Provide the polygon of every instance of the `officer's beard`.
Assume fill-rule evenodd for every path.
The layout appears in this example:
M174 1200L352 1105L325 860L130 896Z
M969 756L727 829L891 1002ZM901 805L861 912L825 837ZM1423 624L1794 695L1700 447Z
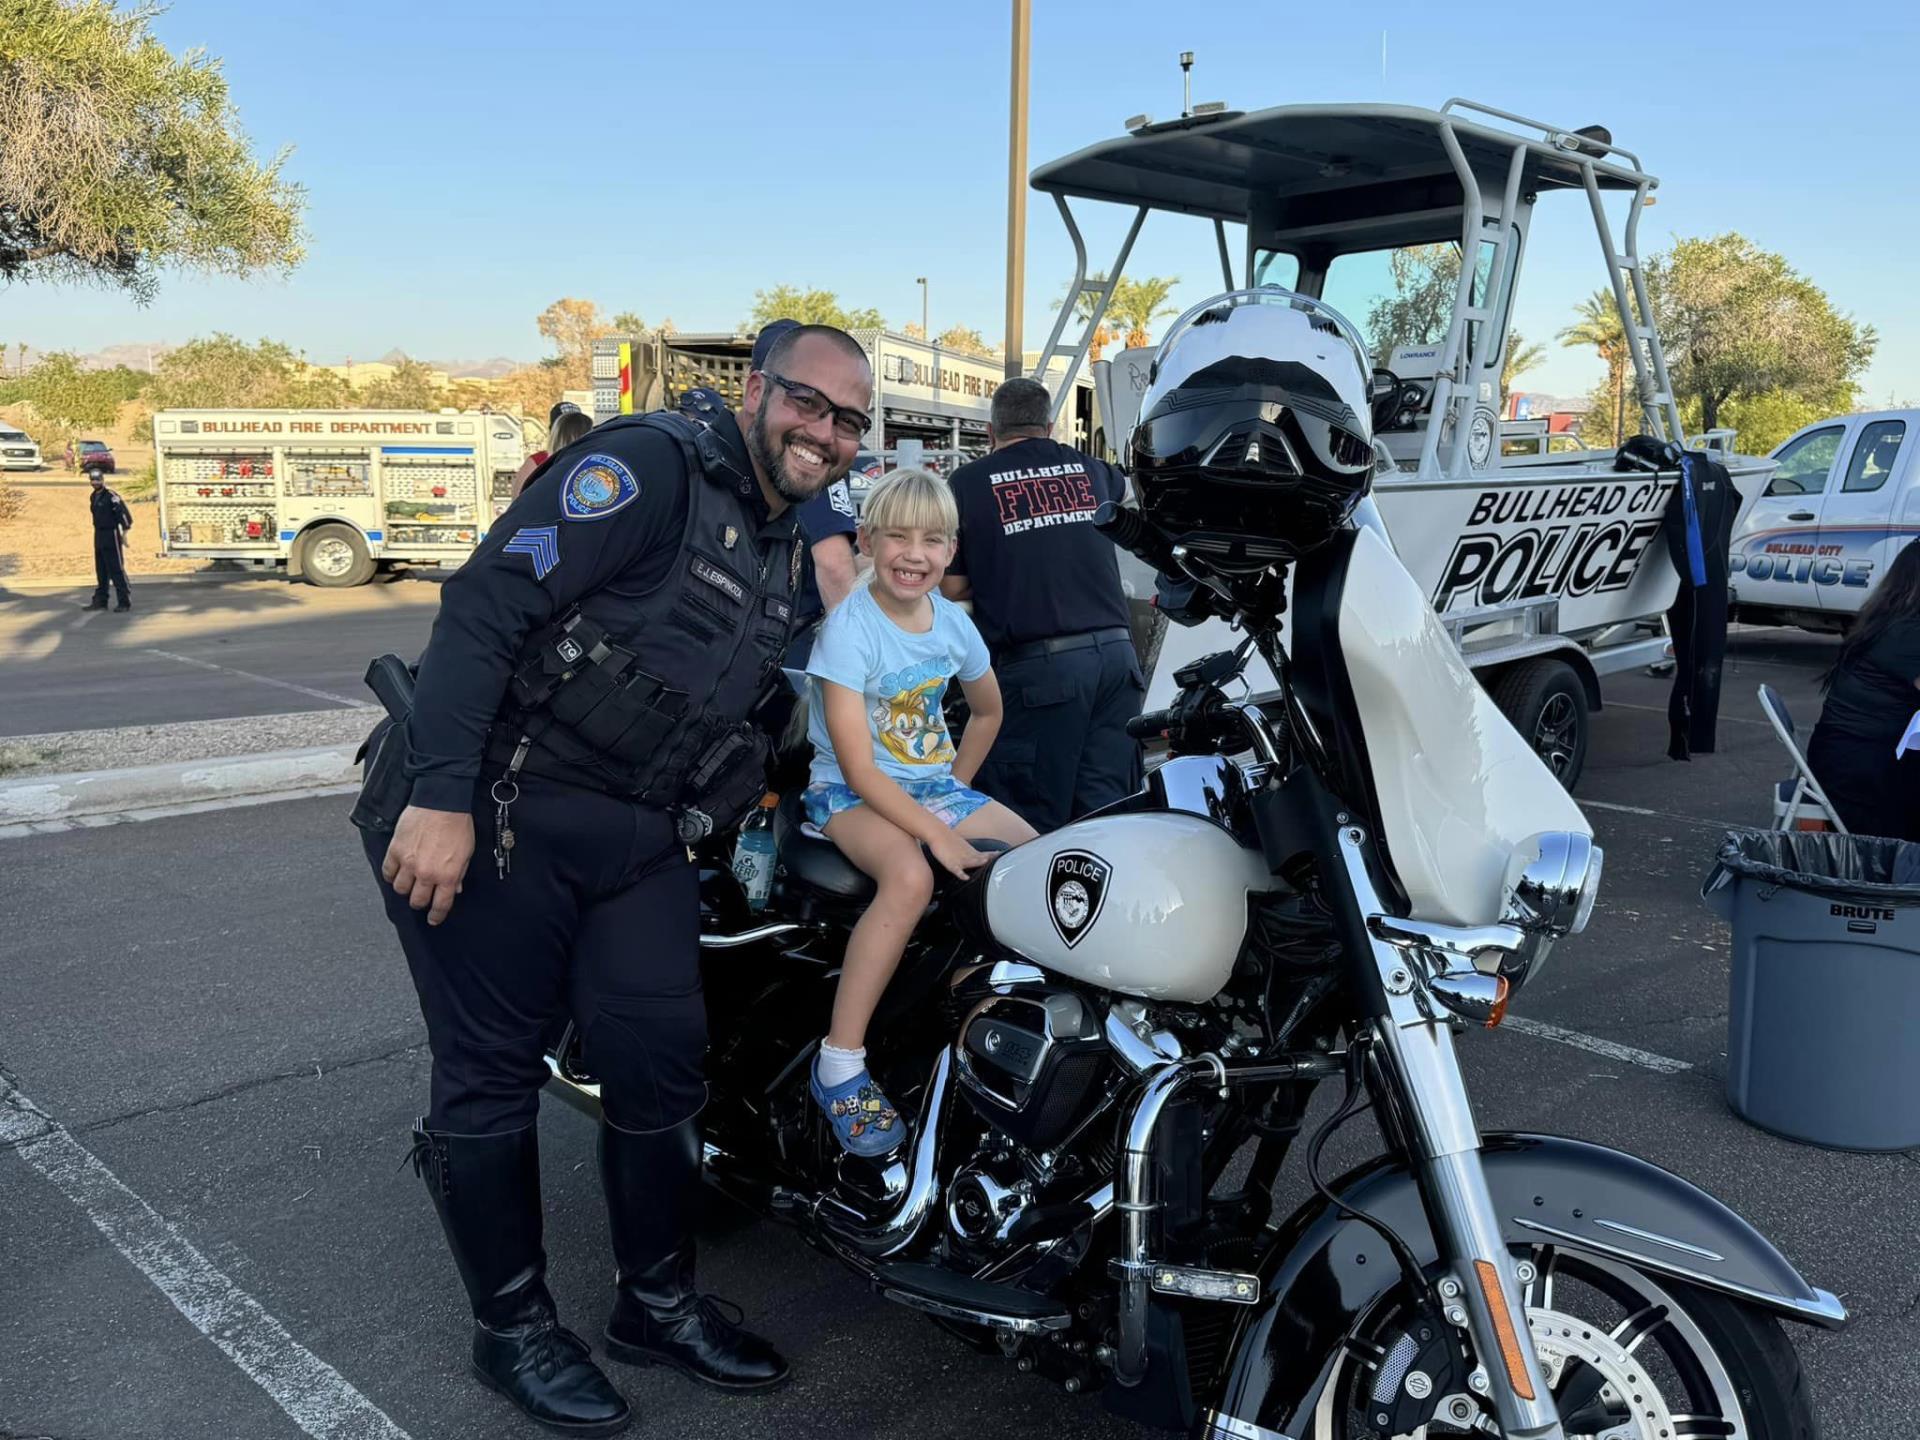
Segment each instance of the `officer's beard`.
M763 406L747 428L745 438L750 457L778 494L791 504L804 504L846 473L833 474L831 459L825 478L815 484L792 475L787 468L786 436L782 436L776 447L769 420L769 408Z

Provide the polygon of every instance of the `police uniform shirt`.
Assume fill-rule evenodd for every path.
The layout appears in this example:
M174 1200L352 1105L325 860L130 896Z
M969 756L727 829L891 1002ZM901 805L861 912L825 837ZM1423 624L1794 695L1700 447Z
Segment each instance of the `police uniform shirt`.
M131 526L131 516L121 498L108 487L103 486L90 494L89 503L93 527L96 532L110 532L116 529Z
M1124 499L1125 478L1112 467L1048 438L1018 441L957 469L950 481L960 510L960 546L949 573L967 577L972 589L973 619L992 650L1030 641L1130 625L1115 546L1089 523L1101 502Z
M667 582L681 544L689 510L689 485L713 483L688 469L683 452L671 436L644 425L600 427L549 460L500 518L471 556L443 585L440 608L420 667L409 733L411 803L434 810L467 811L471 806L489 732L502 704L525 638L577 604L587 617L617 633L633 601ZM743 493L759 532L735 543L758 546L793 541L796 520L791 508L772 519L759 485L747 479ZM711 421L745 477L753 474L738 427L725 413Z

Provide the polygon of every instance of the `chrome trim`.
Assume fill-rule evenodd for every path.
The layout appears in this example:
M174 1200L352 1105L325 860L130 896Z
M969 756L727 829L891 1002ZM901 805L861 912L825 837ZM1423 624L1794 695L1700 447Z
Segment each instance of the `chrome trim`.
M1429 976L1428 986L1433 999L1450 1013L1483 1027L1493 1023L1503 998L1510 986L1503 978L1486 975L1475 968L1449 971Z
M699 946L703 949L726 949L737 948L801 931L807 927L791 922L775 922L731 935L703 934L699 937Z
M1002 959L994 962L989 972L988 983L995 988L1008 987L1046 982L1045 972L1039 967L1026 962Z
M1514 874L1510 871L1508 919L1526 929L1544 931L1556 937L1580 932L1591 911L1591 899L1597 891L1605 854L1585 833L1553 831L1532 836L1526 846L1537 847L1537 854Z
M1519 951L1529 939L1524 931L1512 925L1458 926L1375 913L1368 916L1368 928L1375 938L1398 949L1430 951L1460 960L1469 966L1476 966L1481 956L1490 951L1505 956Z
M813 1207L815 1218L835 1239L870 1259L882 1259L896 1254L910 1244L937 1203L941 1188L937 1171L938 1145L944 1129L950 1094L952 1049L943 1047L934 1066L917 1131L906 1163L902 1197L891 1213L874 1222L828 1192L820 1195Z
M1597 1226L1696 1256L1717 1263L1724 1263L1726 1257L1700 1246L1695 1245L1637 1227L1608 1219L1596 1218L1591 1222Z
M1070 1328L1073 1319L1069 1313L1041 1318L1012 1317L933 1299L911 1292L888 1286L876 1279L874 1288L882 1297L908 1308L964 1323L974 1324L1023 1335L1045 1334Z
M1169 1101L1188 1080L1216 1069L1218 1058L1207 1057L1212 1063L1197 1061L1165 1063L1147 1077L1128 1119L1115 1207L1120 1213L1122 1235L1116 1267L1119 1271L1118 1338L1112 1372L1116 1383L1129 1388L1142 1383L1147 1371L1147 1316L1151 1293L1149 1279L1154 1215L1159 1208L1154 1157L1156 1131Z
M1123 1000L1111 1005L1103 1022L1103 1032L1110 1046L1125 1065L1137 1075L1147 1075L1162 1066L1184 1058L1184 1051L1177 1038L1169 1031L1152 1029L1145 1007L1139 1001Z
M1280 1432L1224 1414L1217 1410L1210 1410L1202 1416L1203 1440L1292 1440Z
M1813 1299L1805 1300L1743 1285L1683 1264L1665 1261L1585 1235L1551 1226L1520 1216L1511 1217L1517 1227L1560 1240L1572 1248L1640 1265L1660 1274L1689 1281L1716 1291L1749 1300L1767 1308L1828 1330L1838 1330L1848 1325L1850 1317L1843 1303L1831 1292L1811 1286Z

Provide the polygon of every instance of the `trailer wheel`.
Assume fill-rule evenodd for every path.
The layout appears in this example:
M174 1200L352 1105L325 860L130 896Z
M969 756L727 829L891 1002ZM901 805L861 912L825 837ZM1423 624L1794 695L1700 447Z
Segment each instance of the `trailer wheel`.
M1589 742L1590 714L1585 688L1576 672L1565 662L1547 657L1519 662L1501 673L1491 688L1491 697L1567 790L1572 790L1583 768Z
M375 563L368 553L364 539L353 527L337 523L318 526L303 537L300 549L300 567L305 580L317 586L338 589L366 584L375 574Z

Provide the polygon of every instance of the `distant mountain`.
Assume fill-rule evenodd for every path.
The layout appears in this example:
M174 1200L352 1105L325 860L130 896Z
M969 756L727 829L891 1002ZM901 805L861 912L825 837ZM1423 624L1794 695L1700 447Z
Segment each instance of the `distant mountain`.
M482 360L443 360L427 359L422 362L429 368L443 371L451 379L471 378L494 379L521 367L521 362L497 356ZM378 358L383 363L396 365L405 360L417 358L396 347Z

